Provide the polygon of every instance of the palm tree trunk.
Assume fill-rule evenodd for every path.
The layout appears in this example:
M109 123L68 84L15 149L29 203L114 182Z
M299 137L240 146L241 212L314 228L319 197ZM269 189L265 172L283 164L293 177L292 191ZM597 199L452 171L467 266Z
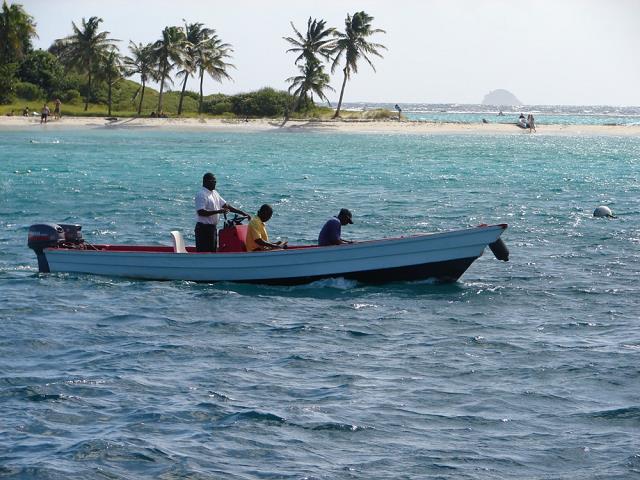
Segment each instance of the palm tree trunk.
M88 109L88 106L91 93L91 81L92 77L91 72L91 66L89 66L90 70L89 71L88 78L87 91L87 95L85 101L85 105L84 109L85 113Z
M339 117L340 115L340 111L344 92L348 76L348 71L346 65L343 70L344 74L344 78L342 86L338 104L336 111L333 117L334 119Z
M301 102L303 97L306 96L306 90L301 90L300 94L296 97L293 108L293 112L297 112L299 110Z
M200 76L199 95L198 113L200 114L202 113L203 93L203 84L204 70L201 70Z
M144 96L145 90L145 83L143 80L142 85L142 87L141 96L138 109L137 115L140 116L141 114L141 110Z
M163 94L164 84L166 76L166 70L167 68L166 63L163 67L161 75L161 84L159 94L157 113L159 115L162 111L162 106Z
M111 116L112 114L112 84L111 79L108 79L108 116Z
M291 113L297 111L300 105L302 97L306 95L306 91L301 91L299 95L295 98L293 105L291 109L288 108L288 106L285 106L285 113L283 123L279 126L282 127L289 121Z
M184 80L181 92L177 114L181 116L182 110L184 93L185 91L188 78L188 74L185 73L185 80Z

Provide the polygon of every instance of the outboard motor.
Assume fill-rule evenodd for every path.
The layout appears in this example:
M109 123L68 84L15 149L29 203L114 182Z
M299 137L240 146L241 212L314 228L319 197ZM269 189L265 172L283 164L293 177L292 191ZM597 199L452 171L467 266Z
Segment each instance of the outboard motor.
M64 231L65 242L77 245L84 243L81 230L82 226L77 224L58 224Z
M499 260L507 262L509 259L509 251L506 245L503 240L499 238L495 242L488 244L495 257Z
M58 224L47 223L49 224L37 224L30 226L28 233L28 247L34 250L37 256L38 262L38 268L41 273L49 273L50 271L43 249L51 247L56 247L62 242L66 241L64 229Z

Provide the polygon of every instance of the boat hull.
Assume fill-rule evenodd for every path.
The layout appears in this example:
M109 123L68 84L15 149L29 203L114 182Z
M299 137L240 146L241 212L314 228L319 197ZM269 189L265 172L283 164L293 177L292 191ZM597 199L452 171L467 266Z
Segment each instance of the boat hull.
M392 282L415 281L433 279L443 283L455 282L470 266L478 257L453 260L442 262L436 262L400 267L327 275L270 279L240 281L244 283L249 283L279 285L300 285L324 279L339 277L369 284L380 284Z
M346 245L326 247L306 247L266 252L242 253L175 253L171 251L152 251L153 247L129 247L97 246L100 250L56 248L45 249L44 253L51 272L81 273L155 280L180 280L202 282L223 281L289 285L306 283L324 278L341 277L367 283L381 283L393 281L414 281L432 278L442 282L455 282L483 252L488 244L497 241L507 225L492 225L441 233L363 242Z

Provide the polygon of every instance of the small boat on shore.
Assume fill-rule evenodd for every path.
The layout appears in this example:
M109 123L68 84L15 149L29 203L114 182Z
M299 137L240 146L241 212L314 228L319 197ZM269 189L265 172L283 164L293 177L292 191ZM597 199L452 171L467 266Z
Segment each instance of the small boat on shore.
M287 249L250 253L243 250L243 238L232 248L224 248L225 244L221 242L222 250L214 253L197 253L194 247L185 247L180 232L172 232L174 246L90 244L83 239L80 225L54 224L35 224L29 228L28 246L36 252L40 272L79 273L152 280L177 280L201 282L215 282L222 281L286 285L302 284L326 278L341 277L367 283L379 283L433 279L442 282L454 282L480 257L488 245L499 260L508 261L508 250L500 238L507 224L487 225L445 232L366 241L336 246L321 247L313 245L291 246ZM236 237L242 237L244 225L231 227Z

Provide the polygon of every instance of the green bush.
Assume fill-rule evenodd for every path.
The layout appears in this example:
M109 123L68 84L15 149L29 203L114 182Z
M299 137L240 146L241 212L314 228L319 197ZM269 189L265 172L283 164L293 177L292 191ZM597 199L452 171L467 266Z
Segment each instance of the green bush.
M377 109L373 110L366 111L364 115L366 119L375 120L384 120L392 118L392 114L395 118L397 115L392 113L390 110L384 109Z
M74 105L82 103L82 99L79 91L74 89L67 90L61 95L57 98L60 98L62 102L69 104L74 104Z
M235 95L230 98L233 113L239 116L266 117L273 117L283 115L287 105L291 104L291 97L287 92L281 91L277 91L272 88L264 88L255 92Z
M18 65L15 63L9 63L5 64L0 64L0 104L10 104L15 95L15 89L18 82L16 75Z
M216 101L203 101L203 105L202 107L203 113L207 113L215 115L220 115L226 112L232 112L232 105L230 101L214 102Z
M192 91L188 90L185 90L184 95L185 98L190 98L196 101L197 103L199 100L199 93L197 92Z
M63 78L59 86L59 90L62 92L69 90L75 90L79 91L81 85L84 81L83 77L77 74L71 72L67 72Z
M18 72L18 76L23 82L27 82L37 86L43 91L45 95L50 97L54 96L56 92L63 89L65 81L65 76L64 69L58 58L46 51L41 50L37 50L29 53L21 64Z
M225 113L231 113L232 111L232 106L231 102L223 102L215 104L208 110L206 110L208 114L209 113L216 115L221 115Z
M232 102L231 104L230 99L227 95L219 94L215 94L203 98L202 112L217 115L221 115L227 112L232 112Z
M44 99L45 95L43 90L38 86L28 82L17 82L15 86L15 92L18 97L24 99L31 101L39 100Z

